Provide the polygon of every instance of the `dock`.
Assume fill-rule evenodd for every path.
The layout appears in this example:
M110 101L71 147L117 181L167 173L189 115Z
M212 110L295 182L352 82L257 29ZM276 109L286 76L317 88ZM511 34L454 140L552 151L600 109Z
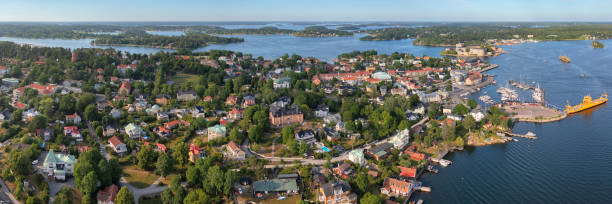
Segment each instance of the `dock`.
M528 134L530 133L524 134L520 134L508 132L503 132L508 136L515 137L519 137L531 139L536 139L538 138L534 135L536 134Z

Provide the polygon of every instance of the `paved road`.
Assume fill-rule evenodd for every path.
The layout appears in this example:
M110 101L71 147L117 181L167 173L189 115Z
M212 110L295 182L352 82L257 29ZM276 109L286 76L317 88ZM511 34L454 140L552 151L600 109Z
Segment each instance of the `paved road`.
M325 159L312 159L297 157L271 157L259 154L255 152L247 145L249 141L246 141L242 144L243 152L246 148L248 154L256 155L257 157L273 162L278 162L282 161L290 163L297 161L301 162L302 164L323 165L327 162ZM331 158L332 163L343 161L348 159L348 155L351 150L347 150L342 153L338 156ZM388 141L390 137L389 137L377 142L372 142L366 145L362 145L362 146L352 150L359 150L363 151L366 146L378 145L384 143ZM430 118L425 117L414 125L412 127L425 123ZM286 164L284 165L266 165L265 168L274 168L278 166L291 166L295 164Z
M158 186L161 181L162 177L158 178L152 185L146 188L142 189L137 188L131 185L122 177L120 181L122 186L127 186L134 196L136 203L137 204L139 203L139 199L144 196L151 195L153 195L161 193L169 187L165 185L163 186Z
M9 200L13 203L18 204L22 203L18 201L10 192L8 188L5 184L3 180L0 179L1 190L0 199L3 201L9 201Z

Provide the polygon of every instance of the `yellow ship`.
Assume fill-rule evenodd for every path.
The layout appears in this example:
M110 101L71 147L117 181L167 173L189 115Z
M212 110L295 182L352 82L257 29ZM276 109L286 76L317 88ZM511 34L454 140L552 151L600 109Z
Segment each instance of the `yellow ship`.
M572 61L566 56L560 56L559 59L564 63L568 63Z
M582 103L574 106L566 105L566 107L565 112L570 113L575 113L594 107L602 104L607 102L608 98L607 100L608 94L604 93L599 97L601 98L595 99L593 100L591 96L585 96Z

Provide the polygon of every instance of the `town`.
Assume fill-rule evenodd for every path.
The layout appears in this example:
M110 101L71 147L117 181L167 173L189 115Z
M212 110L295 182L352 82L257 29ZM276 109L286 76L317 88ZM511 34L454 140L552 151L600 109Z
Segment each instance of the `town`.
M274 60L230 51L214 51L195 53L160 53L149 55L125 53L110 49L74 49L36 47L3 42L0 70L2 77L0 108L1 132L0 163L4 166L1 177L15 202L40 203L120 203L131 200L141 203L271 203L277 201L292 203L407 203L415 191L435 191L436 186L423 186L418 177L425 173L436 173L438 168L451 164L442 158L450 151L461 150L466 145L481 145L507 142L509 138L499 133L511 131L512 121L508 113L494 106L486 108L464 97L469 91L491 84L490 76L482 72L498 67L480 59L457 59L416 56L406 53L379 54L375 51L357 51L339 55L332 63L295 55L286 55Z

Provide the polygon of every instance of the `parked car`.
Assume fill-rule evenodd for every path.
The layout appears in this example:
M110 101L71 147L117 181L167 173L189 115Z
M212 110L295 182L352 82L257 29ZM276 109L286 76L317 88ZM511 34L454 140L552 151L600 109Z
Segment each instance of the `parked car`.
M32 165L36 165L40 162L38 160L34 160L33 162L32 160Z

